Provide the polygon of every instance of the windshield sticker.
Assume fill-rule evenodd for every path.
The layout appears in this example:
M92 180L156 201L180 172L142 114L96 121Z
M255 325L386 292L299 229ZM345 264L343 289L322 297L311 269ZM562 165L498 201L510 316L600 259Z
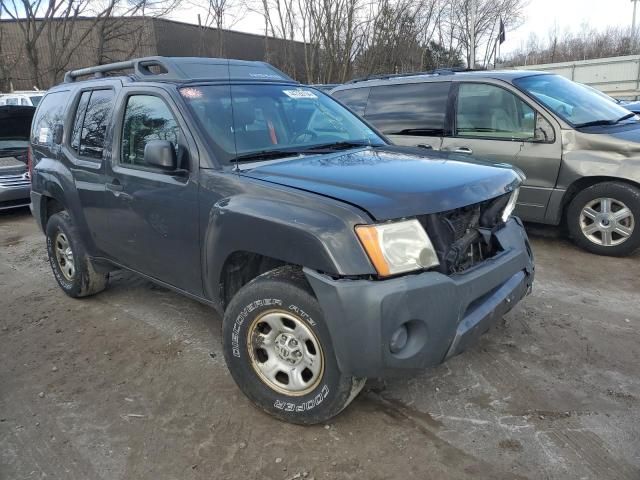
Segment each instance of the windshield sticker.
M47 127L41 127L39 134L38 143L43 144L44 144L48 143L49 133L49 128Z
M318 97L311 91L304 90L300 89L294 90L283 90L283 93L289 97L295 99L317 99Z

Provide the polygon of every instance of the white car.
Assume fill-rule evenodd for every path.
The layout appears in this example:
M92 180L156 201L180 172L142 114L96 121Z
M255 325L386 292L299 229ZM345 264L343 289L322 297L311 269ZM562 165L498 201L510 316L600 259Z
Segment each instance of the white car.
M0 105L9 105L32 106L37 106L39 102L44 95L45 91L16 91L11 93L5 94L0 94Z

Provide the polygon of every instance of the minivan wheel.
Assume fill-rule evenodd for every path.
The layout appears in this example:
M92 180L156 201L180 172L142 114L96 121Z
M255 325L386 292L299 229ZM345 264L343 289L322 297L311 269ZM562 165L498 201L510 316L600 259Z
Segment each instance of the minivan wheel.
M640 190L632 185L620 182L605 182L594 185L583 190L576 195L569 205L567 212L567 224L570 235L577 245L593 253L612 256L625 256L634 252L640 245Z
M228 367L237 385L255 405L271 415L288 422L299 424L314 424L326 421L341 412L355 397L364 386L365 380L342 374L338 367L328 330L324 322L322 310L303 274L299 268L285 266L264 273L244 286L233 298L225 312L223 323L223 348Z
M108 281L108 274L103 274L96 271L83 246L78 232L68 212L63 211L50 216L46 226L46 237L48 258L55 278L61 288L67 295L76 298L92 295L105 289Z

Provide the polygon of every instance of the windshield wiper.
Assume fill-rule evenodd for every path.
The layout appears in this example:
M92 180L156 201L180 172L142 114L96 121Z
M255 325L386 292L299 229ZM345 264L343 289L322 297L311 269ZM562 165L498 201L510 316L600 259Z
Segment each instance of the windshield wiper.
M369 142L365 142L359 141L358 142L352 141L341 141L333 143L322 144L311 146L305 149L305 152L309 151L328 150L339 150L353 148L368 146L372 146Z
M636 114L632 112L631 112L627 114L615 121L615 123L618 123L627 119L634 117Z
M249 153L241 155L235 157L234 161L241 162L257 160L265 160L281 158L292 156L296 156L302 153L298 150L281 150L275 149L273 150L263 150Z
M594 121L586 122L574 125L577 128L589 127L594 126L601 126L612 125L616 123L616 121L612 120L596 120Z

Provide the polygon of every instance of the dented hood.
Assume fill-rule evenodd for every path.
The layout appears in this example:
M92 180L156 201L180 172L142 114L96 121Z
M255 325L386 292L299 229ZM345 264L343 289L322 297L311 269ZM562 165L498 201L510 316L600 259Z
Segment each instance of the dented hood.
M386 146L361 148L354 150L264 163L258 166L240 165L242 175L334 198L357 206L368 212L375 219L380 221L450 210L498 196L510 191L521 183L521 176L507 164L498 166L471 160L467 157L413 148Z

